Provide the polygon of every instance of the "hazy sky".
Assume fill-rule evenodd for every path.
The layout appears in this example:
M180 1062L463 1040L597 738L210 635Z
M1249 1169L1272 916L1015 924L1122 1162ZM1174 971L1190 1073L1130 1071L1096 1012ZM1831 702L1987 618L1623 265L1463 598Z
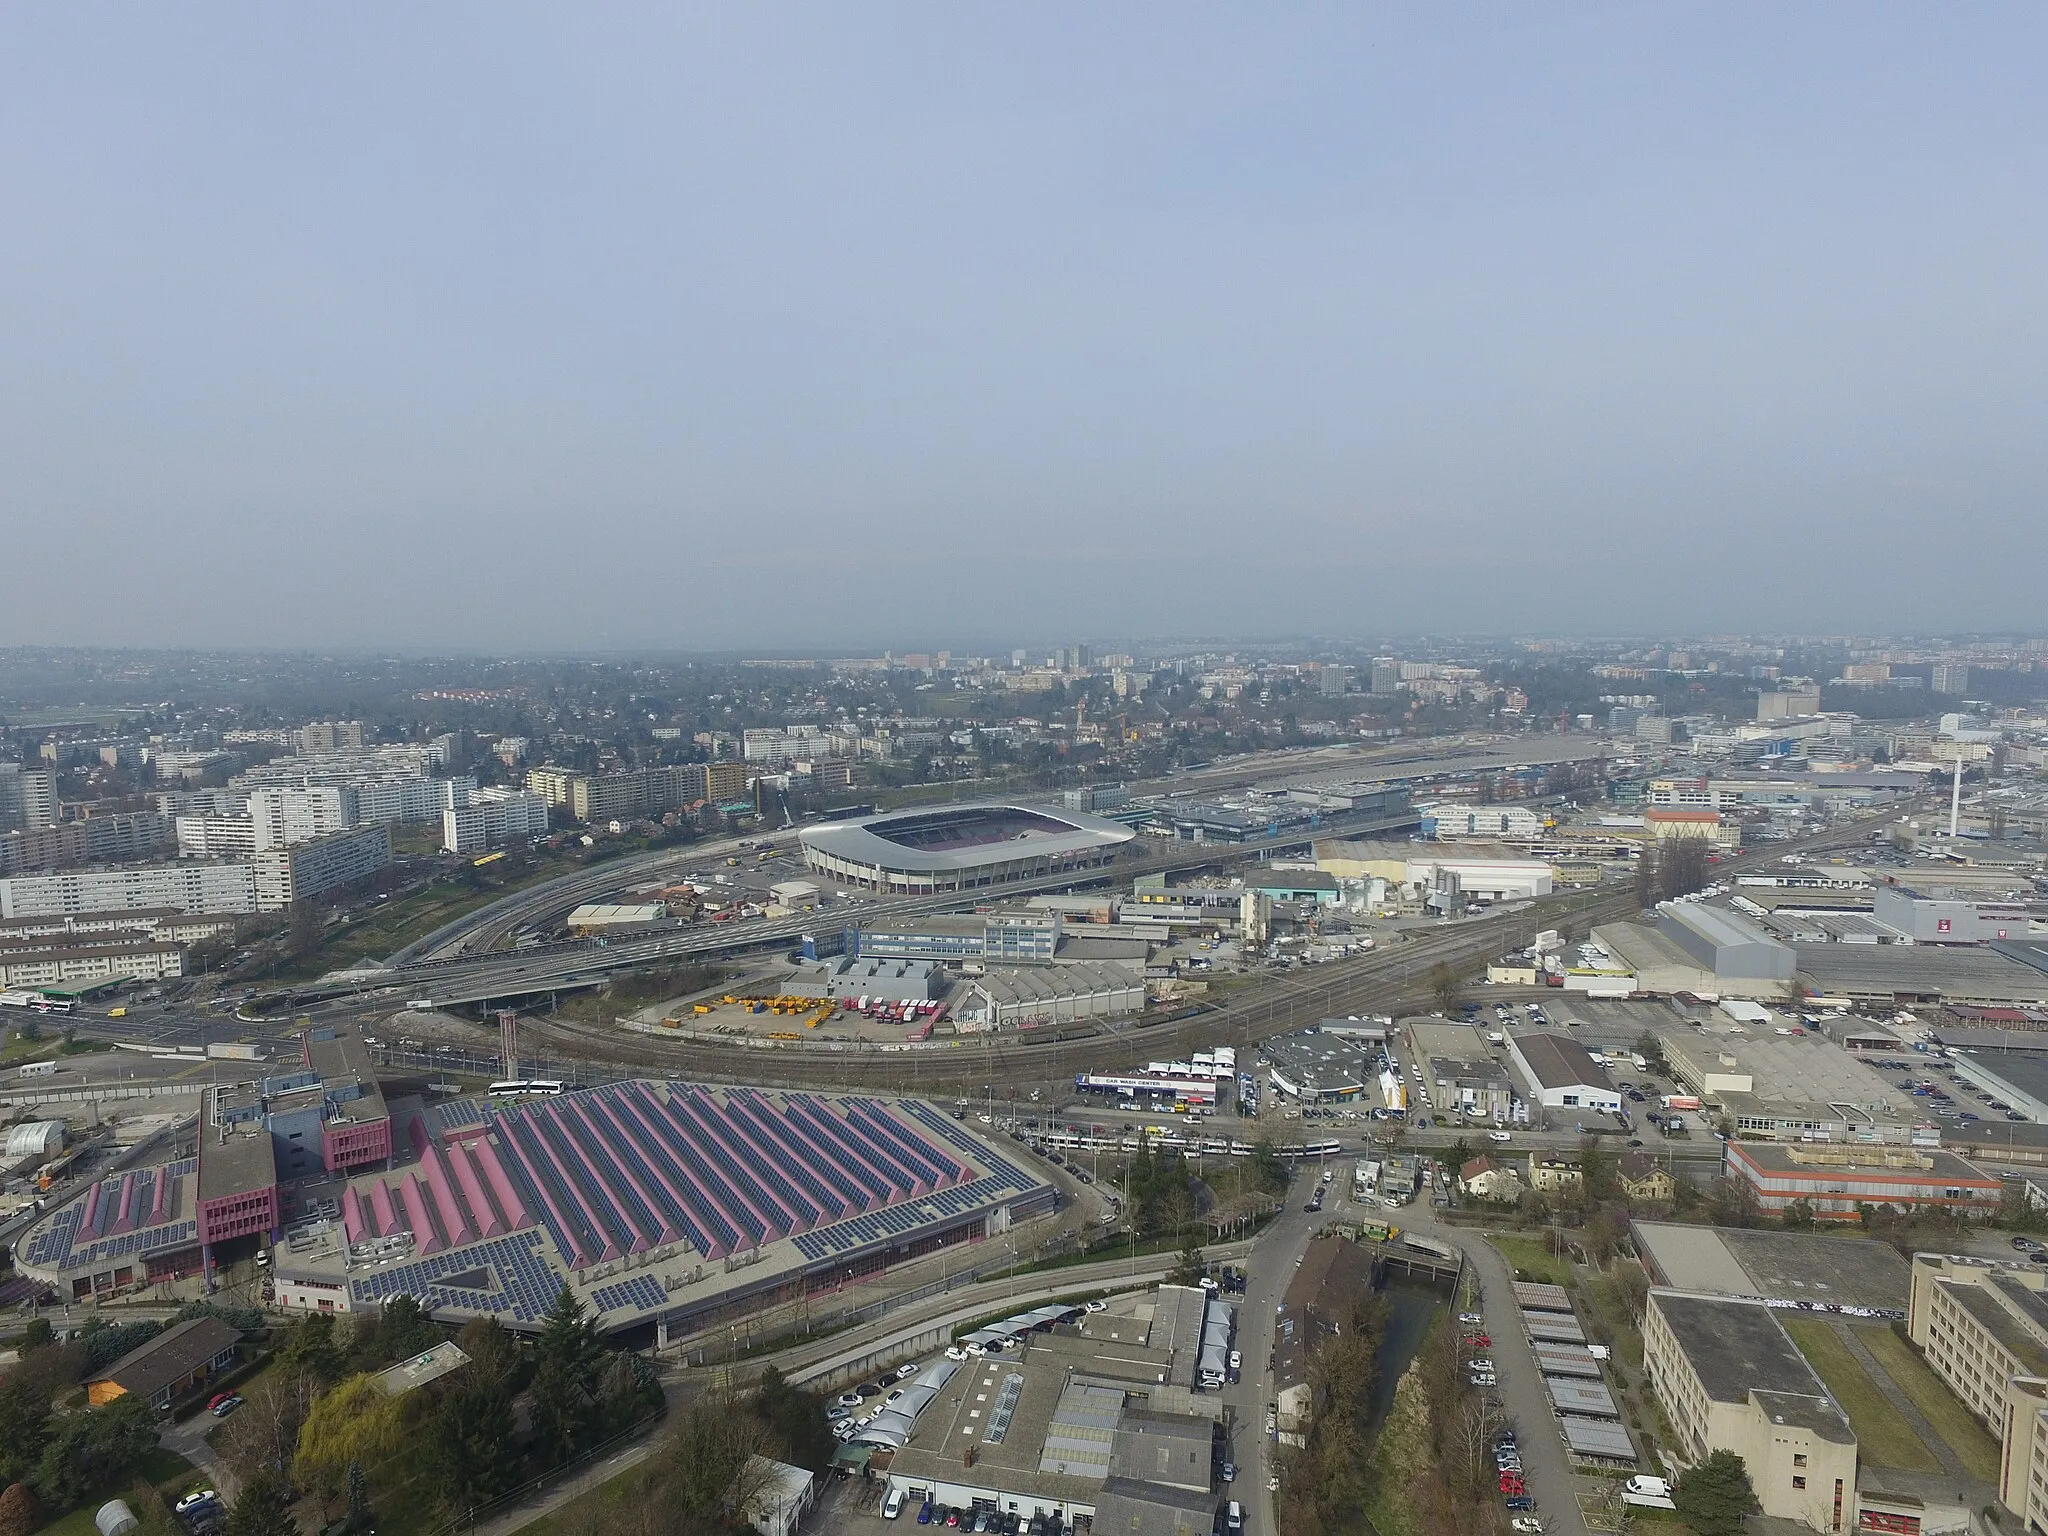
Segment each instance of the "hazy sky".
M1624 628L2043 628L2048 553L2048 9L2038 6L1517 4L1494 6L886 5L732 7L16 4L0 11L0 642L767 649L1015 637Z

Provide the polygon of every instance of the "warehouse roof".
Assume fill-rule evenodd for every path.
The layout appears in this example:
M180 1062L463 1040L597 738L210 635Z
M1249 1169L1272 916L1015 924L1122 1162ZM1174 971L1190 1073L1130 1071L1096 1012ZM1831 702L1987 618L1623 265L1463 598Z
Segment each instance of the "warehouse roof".
M1587 1050L1576 1041L1553 1032L1514 1035L1515 1048L1540 1086L1548 1088L1583 1086L1612 1091L1613 1083L1605 1069L1593 1061Z

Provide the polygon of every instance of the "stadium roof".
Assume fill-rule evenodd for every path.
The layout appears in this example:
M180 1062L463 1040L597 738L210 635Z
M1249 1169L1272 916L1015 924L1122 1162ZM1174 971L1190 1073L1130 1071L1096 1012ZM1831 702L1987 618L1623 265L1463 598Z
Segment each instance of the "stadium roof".
M1105 849L1134 840L1136 834L1124 825L1085 813L993 802L902 811L815 826L801 830L798 838L806 847L847 861L899 872L948 875L1009 859L1031 856L1053 857ZM970 830L978 823L993 831L1005 817L1014 819L1015 831L979 839ZM961 837L935 841L928 834L958 826ZM922 844L909 838L915 834L927 834Z

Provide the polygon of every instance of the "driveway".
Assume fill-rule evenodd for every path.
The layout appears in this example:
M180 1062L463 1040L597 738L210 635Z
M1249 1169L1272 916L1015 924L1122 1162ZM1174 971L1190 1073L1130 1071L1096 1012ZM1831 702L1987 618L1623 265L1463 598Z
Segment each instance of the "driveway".
M159 1444L190 1462L204 1473L225 1502L231 1504L239 1491L238 1479L218 1458L204 1436L223 1422L203 1408L183 1420L166 1424L159 1430Z
M1562 1439L1512 1291L1512 1273L1501 1255L1477 1233L1436 1225L1426 1206L1416 1205L1403 1212L1400 1226L1454 1243L1465 1253L1469 1268L1480 1284L1486 1332L1493 1340L1488 1354L1498 1365L1496 1391L1517 1433L1524 1477L1550 1532L1565 1536L1590 1536L1576 1498L1578 1479L1567 1459Z
M1275 1445L1265 1431L1265 1406L1274 1400L1273 1357L1278 1308L1313 1234L1325 1217L1309 1215L1300 1209L1317 1177L1312 1169L1303 1169L1292 1181L1281 1214L1261 1233L1243 1266L1250 1274L1246 1294L1231 1299L1239 1308L1238 1345L1244 1364L1240 1382L1224 1388L1224 1402L1232 1409L1235 1427L1227 1454L1238 1468L1236 1482L1225 1489L1223 1497L1236 1499L1245 1507L1247 1531L1256 1536L1279 1533L1273 1497L1265 1485L1274 1464Z

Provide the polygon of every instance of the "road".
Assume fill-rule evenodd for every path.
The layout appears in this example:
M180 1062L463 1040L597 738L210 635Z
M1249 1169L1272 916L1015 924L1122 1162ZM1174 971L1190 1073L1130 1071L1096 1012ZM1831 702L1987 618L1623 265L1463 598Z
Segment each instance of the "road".
M1428 975L1440 961L1462 971L1526 942L1540 929L1568 922L1575 929L1635 915L1633 894L1610 890L1547 898L1476 920L1422 930L1366 955L1263 980L1243 998L1172 1021L1139 1028L1130 1020L1090 1021L994 1037L940 1041L925 1047L763 1041L760 1048L628 1036L612 1029L531 1019L535 1071L567 1078L592 1078L577 1062L623 1073L655 1066L668 1075L775 1086L815 1087L822 1084L926 1093L1061 1090L1076 1071L1111 1069L1218 1043L1248 1046L1331 1015L1393 1011L1424 999ZM167 1005L139 1005L122 1019L80 1014L71 1021L83 1032L108 1039L203 1046L208 1039L291 1036L293 1022L238 1019ZM1889 819L1900 808L1891 807L1872 818L1842 824L1798 842L1769 845L1719 867L1722 879L1784 854L1859 842L1868 821ZM306 1011L319 1021L387 1016L398 1004L394 989L315 1005ZM625 945L609 952L608 963L636 958L638 950ZM919 899L914 905L958 906L957 897Z
M1248 1532L1279 1533L1274 1496L1266 1485L1276 1466L1276 1445L1265 1429L1266 1405L1276 1400L1273 1362L1279 1306L1312 1237L1325 1216L1311 1216L1301 1208L1317 1174L1305 1168L1294 1178L1281 1213L1259 1236L1247 1265L1249 1276L1245 1293L1239 1299L1239 1352L1246 1366L1239 1382L1225 1387L1224 1396L1233 1424L1229 1453L1239 1469L1235 1484L1226 1493L1246 1506Z
M987 897L974 892L854 900L819 913L725 924L693 923L635 938L557 942L481 955L465 951L469 936L485 927L495 932L568 910L583 900L610 893L666 866L696 864L730 843L706 849L693 844L684 854L649 855L527 889L455 921L391 958L388 972L361 969L348 979L286 989L284 994L295 1001L386 987L444 1005L499 1000L591 984L610 972L652 962L788 944L810 931L883 917L892 920L959 910ZM1308 842L1312 836L1360 835L1412 827L1414 817L1376 818L1326 815L1318 828L1256 844L1136 847L1113 865L1097 871L1064 871L1003 886L1004 900L1263 856Z

